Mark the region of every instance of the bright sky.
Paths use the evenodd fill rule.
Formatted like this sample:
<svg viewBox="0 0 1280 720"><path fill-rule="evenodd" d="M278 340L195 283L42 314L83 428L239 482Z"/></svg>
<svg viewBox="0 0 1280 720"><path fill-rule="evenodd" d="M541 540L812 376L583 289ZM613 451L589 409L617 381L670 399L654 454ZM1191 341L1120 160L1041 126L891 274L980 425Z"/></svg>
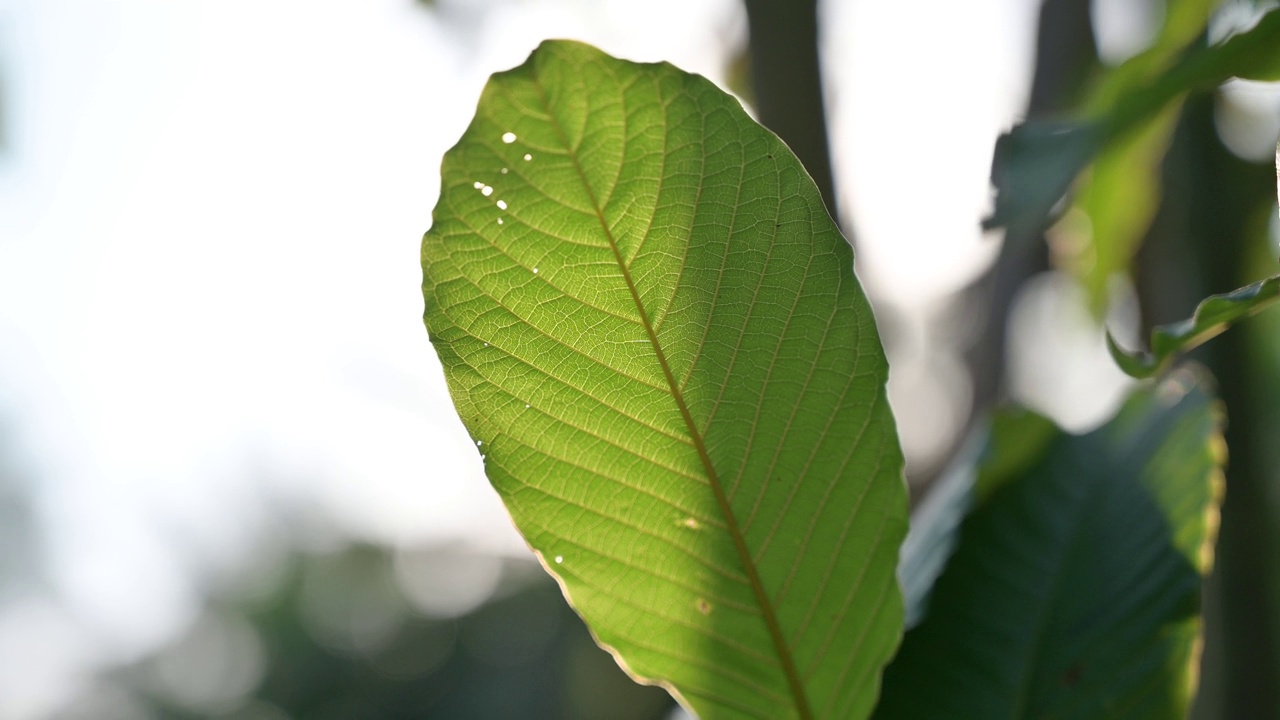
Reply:
<svg viewBox="0 0 1280 720"><path fill-rule="evenodd" d="M465 128L487 74L516 65L545 37L577 37L632 60L665 60L722 82L725 47L745 38L745 21L736 1L438 0L443 24L409 0L0 0L0 73L7 138L0 156L0 424L30 475L55 604L36 601L34 588L0 590L0 649L60 637L43 656L0 652L0 677L28 679L22 699L0 700L0 717L33 717L85 657L134 655L168 638L193 617L200 577L244 561L277 513L334 525L341 532L392 543L456 539L503 552L523 549L483 475L479 456L456 417L422 324L418 246L437 196L439 158ZM859 2L825 4L834 147L845 202L864 250L860 271L873 289L901 304L926 306L973 277L994 245L978 236L994 136L1015 118L1025 99L1035 0Z"/></svg>

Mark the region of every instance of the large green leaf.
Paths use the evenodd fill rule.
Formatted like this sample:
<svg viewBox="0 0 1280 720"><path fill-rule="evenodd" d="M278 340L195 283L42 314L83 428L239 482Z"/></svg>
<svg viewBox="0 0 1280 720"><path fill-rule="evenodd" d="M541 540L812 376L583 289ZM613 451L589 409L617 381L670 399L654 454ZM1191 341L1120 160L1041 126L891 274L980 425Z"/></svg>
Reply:
<svg viewBox="0 0 1280 720"><path fill-rule="evenodd" d="M662 684L703 717L865 717L874 704L881 670L900 641L903 603L893 574L907 519L902 459L884 390L887 369L872 314L853 273L851 249L827 215L814 184L788 149L706 79L667 66L622 62L580 43L548 41L522 66L494 76L485 88L473 123L443 161L443 190L423 246L425 319L459 413L483 455L488 475L524 536L601 642L638 679Z"/></svg>
<svg viewBox="0 0 1280 720"><path fill-rule="evenodd" d="M1211 560L1225 456L1219 407L1190 370L1184 370L1134 393L1111 423L1085 436L1069 436L1035 417L1001 416L994 425L987 455L970 479L967 493L953 487L945 500L960 511L972 507L960 528L955 551L933 589L924 620L906 634L900 653L887 670L877 717L895 720L947 718L1167 719L1186 717L1197 682L1200 586ZM904 551L904 569L927 564ZM946 543L936 539L923 552L945 552Z"/></svg>

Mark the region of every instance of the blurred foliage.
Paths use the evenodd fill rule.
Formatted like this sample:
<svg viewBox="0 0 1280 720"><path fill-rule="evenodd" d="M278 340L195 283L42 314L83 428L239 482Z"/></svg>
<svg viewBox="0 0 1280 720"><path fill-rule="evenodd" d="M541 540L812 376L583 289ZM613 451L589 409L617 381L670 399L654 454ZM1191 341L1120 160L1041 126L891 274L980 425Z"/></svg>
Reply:
<svg viewBox="0 0 1280 720"><path fill-rule="evenodd" d="M1220 410L1197 373L1185 369L1156 386L1139 387L1109 424L1084 436L1069 436L1038 416L1017 410L997 416L976 475L945 496L966 514L954 552L931 594L927 618L908 632L897 657L886 671L878 718L1185 718L1195 687L1201 577L1211 561L1225 457ZM925 563L907 554L903 573ZM944 543L924 552L950 553Z"/></svg>
<svg viewBox="0 0 1280 720"><path fill-rule="evenodd" d="M1134 278L1143 326L1153 334L1152 354L1118 354L1116 359L1131 373L1144 376L1176 371L1176 357L1272 301L1274 279L1231 290L1275 272L1274 247L1261 241L1257 218L1276 214L1272 170L1232 158L1221 142L1208 94L1232 77L1273 79L1280 59L1280 12L1273 3L1221 3L1222 14L1208 29L1204 19L1219 3L1167 2L1166 21L1152 48L1115 68L1101 71L1068 116L1033 117L999 140L992 176L999 195L989 226L1007 227L1009 240L995 271L999 279L1004 258L1027 252L1044 231L1052 259L1082 282L1095 315L1105 310L1116 276ZM1231 450L1216 567L1207 590L1201 691L1193 718L1280 718L1280 578L1273 559L1280 550L1280 465L1271 449L1274 407L1280 406L1280 364L1245 361L1253 355L1242 346L1255 324L1198 352L1218 379L1231 421L1225 434ZM1262 13L1251 28L1211 44L1210 37L1249 13ZM1074 186L1074 198L1062 200Z"/></svg>
<svg viewBox="0 0 1280 720"><path fill-rule="evenodd" d="M1280 275L1267 279L1225 294L1211 296L1200 303L1192 317L1182 321L1156 327L1152 330L1151 352L1129 352L1120 347L1108 332L1107 338L1109 350L1119 367L1134 378L1148 378L1161 373L1168 369L1179 354L1191 350L1225 331L1231 324L1259 312L1280 300Z"/></svg>
<svg viewBox="0 0 1280 720"><path fill-rule="evenodd" d="M1246 332L1228 332L1191 354L1211 367L1230 418L1226 433L1230 456L1215 567L1206 595L1206 628L1200 701L1193 718L1272 718L1280 707L1280 626L1273 621L1280 602L1280 576L1274 559L1280 551L1280 516L1276 502L1280 488L1280 473L1267 461L1269 441L1261 442L1256 438L1269 406L1280 401L1261 392L1271 381L1249 368ZM1195 93L1189 97L1164 166L1164 196L1151 235L1138 258L1138 291L1147 328L1188 318L1208 294L1224 292L1258 278L1258 266L1251 261L1260 252L1271 253L1264 230L1276 213L1274 168L1236 157L1222 144L1212 97ZM1260 371L1275 376L1280 366Z"/></svg>
<svg viewBox="0 0 1280 720"><path fill-rule="evenodd" d="M663 690L634 684L590 636L547 575L529 562L484 558L502 564L501 579L492 598L458 617L434 616L416 610L397 586L388 549L362 544L328 555L297 554L279 591L265 599L213 600L189 633L158 653L114 674L113 681L140 699L153 717L180 720L201 718L246 719L456 718L460 720L497 718L650 720L667 716L673 703ZM436 585L442 595L458 592L456 572L420 579ZM456 565L457 550L422 549L442 570Z"/></svg>
<svg viewBox="0 0 1280 720"><path fill-rule="evenodd" d="M1166 146L1178 105L1191 91L1211 89L1233 77L1261 76L1271 71L1280 42L1280 11L1270 11L1251 29L1212 46L1199 39L1186 47L1189 38L1202 37L1208 3L1185 1L1175 4L1155 46L1099 78L1076 118L1069 120L1032 119L999 138L992 178L998 193L993 216L984 222L987 227L1006 227L1016 234L1030 233L1051 223L1055 207L1085 168L1097 158L1092 178L1086 178L1078 206L1090 222L1073 240L1059 244L1072 259L1067 263L1086 279L1096 310L1104 305L1106 284L1114 272L1125 271L1138 243L1150 223L1158 193L1154 172Z"/></svg>

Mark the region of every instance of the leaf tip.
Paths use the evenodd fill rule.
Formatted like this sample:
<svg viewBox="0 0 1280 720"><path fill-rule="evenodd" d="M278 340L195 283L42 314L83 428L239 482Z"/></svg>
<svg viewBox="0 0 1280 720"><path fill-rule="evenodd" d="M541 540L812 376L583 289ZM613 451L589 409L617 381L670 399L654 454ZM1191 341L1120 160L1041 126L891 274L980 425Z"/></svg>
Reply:
<svg viewBox="0 0 1280 720"><path fill-rule="evenodd" d="M1159 363L1156 357L1151 354L1139 350L1133 351L1126 350L1119 345L1109 330L1106 330L1105 337L1108 350L1116 365L1126 374L1137 379L1144 379L1154 376L1159 368Z"/></svg>

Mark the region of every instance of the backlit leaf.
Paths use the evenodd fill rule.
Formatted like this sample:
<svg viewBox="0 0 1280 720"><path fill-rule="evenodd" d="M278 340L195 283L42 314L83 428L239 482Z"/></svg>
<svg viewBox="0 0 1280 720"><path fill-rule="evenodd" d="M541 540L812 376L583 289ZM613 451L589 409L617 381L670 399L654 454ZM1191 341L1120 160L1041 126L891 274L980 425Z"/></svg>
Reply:
<svg viewBox="0 0 1280 720"><path fill-rule="evenodd" d="M865 718L875 701L881 670L900 640L903 606L894 573L907 512L901 453L884 391L887 368L871 311L853 273L851 249L833 224L811 179L788 149L710 82L670 66L627 63L576 42L547 42L522 66L493 76L461 141L444 156L442 194L422 246L427 324L458 411L484 458L486 471L517 526L597 637L637 679L663 684L703 717Z"/></svg>

